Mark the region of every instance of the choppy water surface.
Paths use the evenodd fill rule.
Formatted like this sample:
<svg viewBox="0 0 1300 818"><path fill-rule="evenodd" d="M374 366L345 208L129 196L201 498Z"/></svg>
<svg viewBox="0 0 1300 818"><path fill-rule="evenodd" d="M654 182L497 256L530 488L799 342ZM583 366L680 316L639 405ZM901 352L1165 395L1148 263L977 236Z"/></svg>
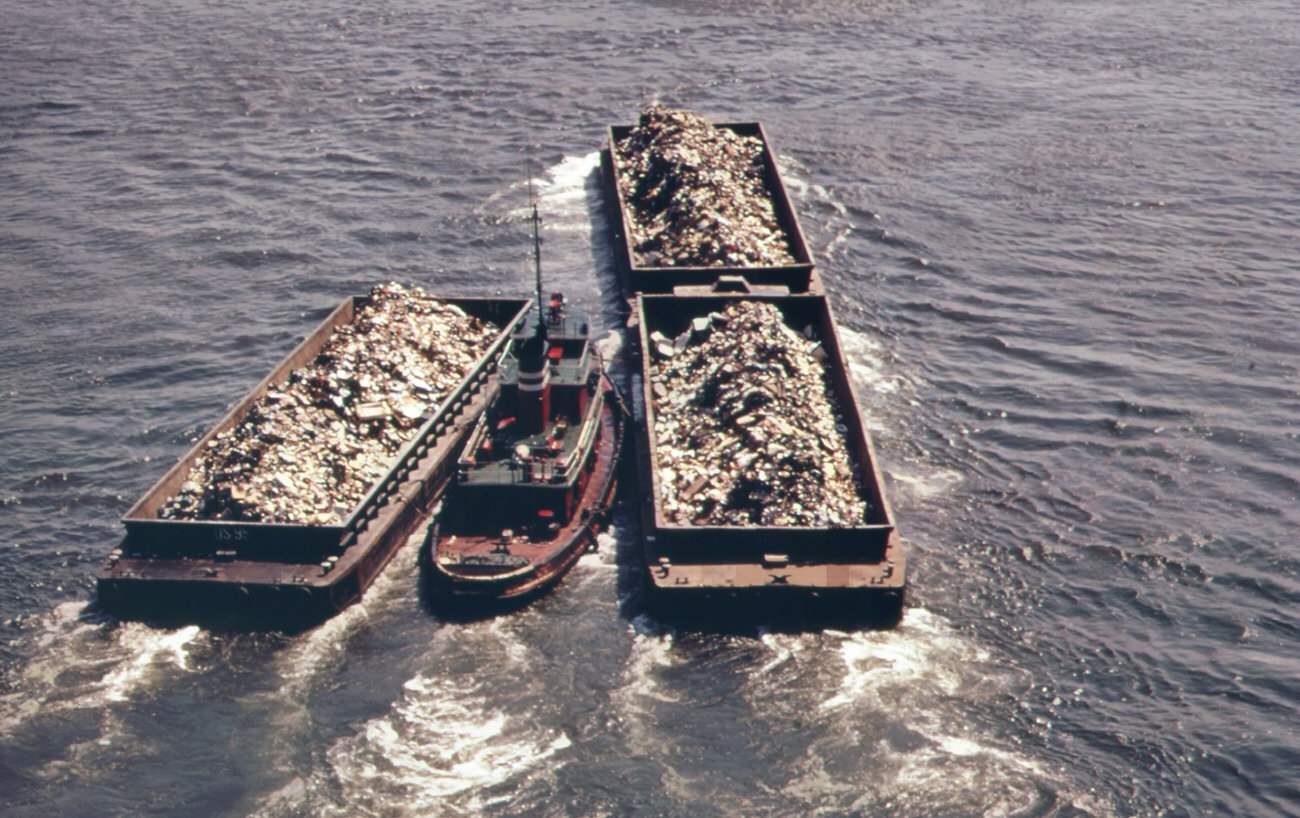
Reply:
<svg viewBox="0 0 1300 818"><path fill-rule="evenodd" d="M1300 423L1297 256L1300 245L1300 34L1292 3L926 1L488 4L6 1L0 44L0 646L0 810L8 815L1065 816L1300 815L1300 557ZM419 604L413 548L404 550L362 604L308 634L230 634L117 622L95 611L92 572L120 535L117 515L343 296L392 278L452 293L525 291L524 148L537 145L550 281L613 326L616 302L594 178L601 131L654 96L726 119L762 119L773 137L834 301L903 532L914 548L912 594L895 632L713 635L665 629L641 612L625 522L552 595L518 615L470 625L437 622Z"/></svg>

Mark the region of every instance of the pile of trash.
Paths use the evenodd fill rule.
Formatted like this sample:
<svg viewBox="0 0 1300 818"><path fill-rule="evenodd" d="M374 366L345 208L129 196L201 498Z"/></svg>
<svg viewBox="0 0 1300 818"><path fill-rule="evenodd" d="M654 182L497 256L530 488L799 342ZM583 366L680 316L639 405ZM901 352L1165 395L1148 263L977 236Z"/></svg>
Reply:
<svg viewBox="0 0 1300 818"><path fill-rule="evenodd" d="M312 363L293 371L284 383L272 387L250 407L241 423L209 441L179 491L158 510L160 519L219 520L320 525L341 524L390 466L391 458L410 440L440 402L456 388L490 346L499 329L417 288L390 283L373 287L369 301L357 309L353 322L337 327Z"/></svg>
<svg viewBox="0 0 1300 818"><path fill-rule="evenodd" d="M659 489L669 524L688 525L849 527L864 524L868 508L850 453L844 422L832 387L826 355L811 325L801 333L787 325L779 309L768 302L737 300L722 311L695 318L689 328L673 340L652 332L650 356Z"/></svg>
<svg viewBox="0 0 1300 818"><path fill-rule="evenodd" d="M758 137L742 136L726 128L717 128L694 113L652 104L643 110L635 127L616 144L619 188L630 212L626 213L635 265L653 267L680 266L781 266L795 263L788 236L780 225L766 183L762 141Z"/></svg>

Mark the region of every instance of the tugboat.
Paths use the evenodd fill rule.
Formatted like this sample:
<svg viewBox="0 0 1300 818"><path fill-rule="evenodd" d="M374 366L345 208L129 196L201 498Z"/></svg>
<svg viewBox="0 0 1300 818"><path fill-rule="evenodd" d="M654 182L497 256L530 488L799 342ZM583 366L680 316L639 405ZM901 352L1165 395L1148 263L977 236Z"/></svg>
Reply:
<svg viewBox="0 0 1300 818"><path fill-rule="evenodd" d="M587 316L570 308L560 292L543 302L538 211L535 199L530 196L537 289L536 307L514 333L498 371L500 392L476 425L460 457L453 482L428 530L422 554L433 607L440 609L501 604L529 599L552 587L595 542L613 498L623 427L617 401L591 338Z"/></svg>

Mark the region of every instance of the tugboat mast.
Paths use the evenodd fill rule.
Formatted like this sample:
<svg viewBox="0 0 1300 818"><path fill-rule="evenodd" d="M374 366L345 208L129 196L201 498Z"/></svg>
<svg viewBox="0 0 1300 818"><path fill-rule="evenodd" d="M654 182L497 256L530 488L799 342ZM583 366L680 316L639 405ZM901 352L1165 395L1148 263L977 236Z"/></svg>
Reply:
<svg viewBox="0 0 1300 818"><path fill-rule="evenodd" d="M545 324L542 277L540 259L540 235L539 231L541 221L538 210L532 174L530 166L528 181L529 197L534 247L534 254L536 285L536 300L538 315L538 333L544 337L546 333Z"/></svg>
<svg viewBox="0 0 1300 818"><path fill-rule="evenodd" d="M535 257L537 321L530 334L519 342L514 353L518 362L518 404L517 413L519 428L533 434L544 431L550 417L550 367L548 361L548 340L546 306L543 296L540 256L540 220L530 166L528 182Z"/></svg>

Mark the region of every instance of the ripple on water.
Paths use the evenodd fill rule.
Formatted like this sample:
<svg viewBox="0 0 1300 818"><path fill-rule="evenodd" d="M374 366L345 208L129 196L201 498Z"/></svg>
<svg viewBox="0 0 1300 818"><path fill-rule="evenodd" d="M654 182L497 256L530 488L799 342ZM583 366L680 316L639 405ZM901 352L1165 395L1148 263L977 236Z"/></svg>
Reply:
<svg viewBox="0 0 1300 818"><path fill-rule="evenodd" d="M0 34L0 188L6 192L0 283L0 429L0 606L5 624L0 704L6 803L31 813L212 812L285 785L280 813L560 813L592 791L579 814L739 815L1206 814L1293 815L1298 602L1297 296L1294 11L1286 2L999 3L845 0L615 4L294 4L42 3L10 3ZM638 562L629 538L584 559L550 602L491 628L449 627L428 618L402 581L318 634L243 640L114 624L50 599L90 590L92 568L121 533L114 518L197 433L345 295L392 277L458 292L528 292L525 145L536 145L547 279L609 327L622 319L594 151L606 122L628 122L652 95L723 118L763 120L834 303L849 364L905 536L915 543L913 608L898 633L704 638L617 619L639 612L637 568L610 575L606 554ZM580 700L552 710L548 695L580 688ZM521 622L545 635L518 647ZM495 784L485 766L514 771Z"/></svg>

